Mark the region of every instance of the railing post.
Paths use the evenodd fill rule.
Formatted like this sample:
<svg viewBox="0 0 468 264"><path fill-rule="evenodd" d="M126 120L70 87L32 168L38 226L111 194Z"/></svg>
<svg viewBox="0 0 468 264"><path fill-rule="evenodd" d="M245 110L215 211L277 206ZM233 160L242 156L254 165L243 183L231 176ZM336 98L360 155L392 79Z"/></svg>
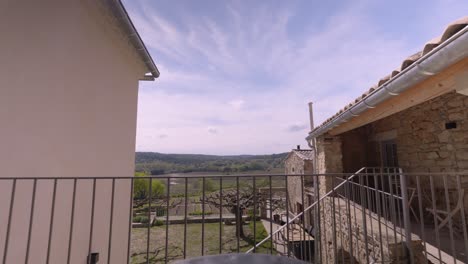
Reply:
<svg viewBox="0 0 468 264"><path fill-rule="evenodd" d="M314 263L320 263L321 259L321 247L320 242L321 244L320 223L320 208L319 204L320 202L319 187L319 183L318 176L316 173L313 180L315 201L317 202L317 206L315 207L314 220Z"/></svg>
<svg viewBox="0 0 468 264"><path fill-rule="evenodd" d="M402 199L402 206L405 234L405 242L406 248L408 252L406 253L409 253L410 263L414 263L414 256L412 248L411 229L411 225L409 215L410 214L407 185L407 179L405 174L403 174L401 169L399 170L400 178L401 191Z"/></svg>

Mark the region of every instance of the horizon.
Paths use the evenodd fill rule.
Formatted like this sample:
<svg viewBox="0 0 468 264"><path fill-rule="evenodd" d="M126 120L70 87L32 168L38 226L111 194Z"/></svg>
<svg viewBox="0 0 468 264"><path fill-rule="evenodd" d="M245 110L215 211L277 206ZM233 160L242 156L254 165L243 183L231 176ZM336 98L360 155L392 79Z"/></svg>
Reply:
<svg viewBox="0 0 468 264"><path fill-rule="evenodd" d="M401 64L404 59L420 50L426 42L440 35L449 23L465 15L467 10L464 1L414 1L410 3L399 1L379 3L368 1L331 1L324 3L312 3L305 1L278 2L198 1L181 1L169 4L163 1L125 1L124 5L160 70L161 76L153 82L140 82L136 146L136 151L212 155L257 155L263 153L286 153L299 144L306 146L305 138L310 130L307 102L314 101L314 118L317 125L359 96Z"/></svg>
<svg viewBox="0 0 468 264"><path fill-rule="evenodd" d="M277 153L256 154L232 154L234 155L228 154L212 154L192 153L169 153L153 151L135 151L135 153L153 153L167 155L191 155L210 156L225 156L223 157L230 156L262 156L277 155L289 153L291 151L288 151Z"/></svg>

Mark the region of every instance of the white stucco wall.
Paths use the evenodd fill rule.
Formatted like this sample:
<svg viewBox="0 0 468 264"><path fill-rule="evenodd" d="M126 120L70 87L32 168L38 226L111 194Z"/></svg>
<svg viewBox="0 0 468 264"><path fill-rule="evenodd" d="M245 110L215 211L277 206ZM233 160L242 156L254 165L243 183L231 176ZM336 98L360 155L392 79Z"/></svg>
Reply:
<svg viewBox="0 0 468 264"><path fill-rule="evenodd" d="M134 161L138 80L147 71L130 46L96 1L86 0L48 0L38 1L0 1L0 32L2 36L0 43L0 178L11 177L43 177L132 176L134 172ZM32 181L17 181L7 263L24 263L32 190ZM49 228L53 181L38 181L31 239L30 263L45 263ZM79 180L77 190L71 257L71 263L85 263L88 252L92 186L92 180ZM58 182L50 263L66 263L73 180ZM130 190L128 181L117 181L114 214L111 263L126 263ZM96 205L91 251L100 253L100 263L106 263L109 229L111 181L99 180L96 187ZM0 179L0 262L3 257L4 242L10 202L11 183Z"/></svg>

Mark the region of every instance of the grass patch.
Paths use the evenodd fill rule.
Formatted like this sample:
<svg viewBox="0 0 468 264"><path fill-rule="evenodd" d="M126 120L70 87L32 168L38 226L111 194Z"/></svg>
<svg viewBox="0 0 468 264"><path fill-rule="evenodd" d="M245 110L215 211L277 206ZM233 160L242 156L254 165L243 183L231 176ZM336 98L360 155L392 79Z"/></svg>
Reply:
<svg viewBox="0 0 468 264"><path fill-rule="evenodd" d="M235 226L231 226L217 223L206 223L204 226L204 236L203 249L204 255L214 255L220 253L220 246L222 253L232 253L237 252L238 245L238 241L235 235ZM161 226L154 226L151 228L150 241L150 263L163 263L165 259L165 253L166 224ZM180 224L168 225L169 238L167 252L169 262L179 259L183 259L184 245L184 225ZM201 256L202 248L202 224L187 224L186 243L186 254L187 258ZM147 229L137 228L132 230L132 242L131 246L132 264L141 264L146 263L146 247ZM247 237L245 240L239 239L239 252L245 252L254 246L253 226L253 221L248 225L244 225L244 232ZM255 241L259 242L268 235L261 221L256 221L256 230ZM255 250L258 253L270 253L270 240Z"/></svg>
<svg viewBox="0 0 468 264"><path fill-rule="evenodd" d="M205 211L204 213L201 211L195 211L190 213L189 214L189 215L194 216L208 215L212 215L214 213L210 211Z"/></svg>

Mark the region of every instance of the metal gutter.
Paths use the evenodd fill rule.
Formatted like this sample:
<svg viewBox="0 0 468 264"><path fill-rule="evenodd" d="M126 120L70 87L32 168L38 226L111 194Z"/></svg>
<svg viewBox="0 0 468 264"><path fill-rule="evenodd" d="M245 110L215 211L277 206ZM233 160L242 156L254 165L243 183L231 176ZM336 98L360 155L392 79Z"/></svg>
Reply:
<svg viewBox="0 0 468 264"><path fill-rule="evenodd" d="M358 102L345 111L334 118L330 121L316 128L310 132L306 139L308 141L321 135L333 128L361 114L371 108L375 108L379 104L392 97L397 96L411 87L425 80L431 76L439 73L449 66L463 59L468 56L468 26L465 27L435 48L420 58L412 64L379 87L363 99Z"/></svg>
<svg viewBox="0 0 468 264"><path fill-rule="evenodd" d="M129 39L130 43L133 45L150 72L150 73L145 75L142 79L145 80L153 80L159 77L160 73L157 67L147 49L136 29L129 16L121 0L107 0L105 1L110 8L112 13L117 19L125 33Z"/></svg>

